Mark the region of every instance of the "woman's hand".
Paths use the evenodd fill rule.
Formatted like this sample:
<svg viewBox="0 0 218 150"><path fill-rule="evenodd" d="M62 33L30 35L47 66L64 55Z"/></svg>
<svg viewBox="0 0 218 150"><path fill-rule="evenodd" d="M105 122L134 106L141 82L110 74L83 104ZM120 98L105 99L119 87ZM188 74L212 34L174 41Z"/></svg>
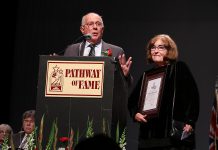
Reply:
<svg viewBox="0 0 218 150"><path fill-rule="evenodd" d="M141 122L145 122L146 123L147 122L146 117L148 115L143 115L140 113L136 113L135 118L136 121Z"/></svg>
<svg viewBox="0 0 218 150"><path fill-rule="evenodd" d="M185 132L189 132L188 133L193 131L193 129L191 125L187 124L186 123L183 129Z"/></svg>

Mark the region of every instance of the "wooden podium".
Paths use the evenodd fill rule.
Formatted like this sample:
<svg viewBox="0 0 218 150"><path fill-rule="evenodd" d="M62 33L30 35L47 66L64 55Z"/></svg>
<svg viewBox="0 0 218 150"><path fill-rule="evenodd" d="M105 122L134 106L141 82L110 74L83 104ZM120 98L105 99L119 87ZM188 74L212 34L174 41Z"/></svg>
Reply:
<svg viewBox="0 0 218 150"><path fill-rule="evenodd" d="M92 124L94 134L104 132L102 131L107 131L112 138L116 139L117 126L119 129L119 134L120 136L126 127L127 114L128 114L127 110L128 88L126 80L123 75L119 63L109 57L76 57L54 56L40 55L37 94L36 119L36 126L40 127L40 122L43 115L44 115L43 137L45 143L47 142L52 124L53 120L57 120L58 133L57 137L69 136L70 129L73 129L75 134L78 133L80 139L86 136L88 119Z"/></svg>

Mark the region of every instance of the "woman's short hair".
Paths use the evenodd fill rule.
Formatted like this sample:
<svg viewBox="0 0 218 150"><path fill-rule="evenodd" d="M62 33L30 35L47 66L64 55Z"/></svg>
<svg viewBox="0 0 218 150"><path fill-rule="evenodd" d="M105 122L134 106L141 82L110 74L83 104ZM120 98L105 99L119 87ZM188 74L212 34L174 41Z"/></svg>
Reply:
<svg viewBox="0 0 218 150"><path fill-rule="evenodd" d="M154 45L157 40L161 40L164 44L164 45L168 52L166 56L165 55L165 60L170 62L175 61L177 60L178 56L178 51L176 43L174 41L169 35L165 34L160 34L155 36L148 42L147 47L147 59L149 63L153 62L151 55L151 49Z"/></svg>

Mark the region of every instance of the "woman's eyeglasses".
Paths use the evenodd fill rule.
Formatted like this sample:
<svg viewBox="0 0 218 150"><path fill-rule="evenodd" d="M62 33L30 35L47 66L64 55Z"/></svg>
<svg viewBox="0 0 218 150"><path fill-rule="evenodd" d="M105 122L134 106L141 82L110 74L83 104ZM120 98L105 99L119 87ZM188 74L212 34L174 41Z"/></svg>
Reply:
<svg viewBox="0 0 218 150"><path fill-rule="evenodd" d="M150 50L153 51L157 50L156 49L160 51L166 50L165 46L163 45L160 45L156 46L152 46Z"/></svg>

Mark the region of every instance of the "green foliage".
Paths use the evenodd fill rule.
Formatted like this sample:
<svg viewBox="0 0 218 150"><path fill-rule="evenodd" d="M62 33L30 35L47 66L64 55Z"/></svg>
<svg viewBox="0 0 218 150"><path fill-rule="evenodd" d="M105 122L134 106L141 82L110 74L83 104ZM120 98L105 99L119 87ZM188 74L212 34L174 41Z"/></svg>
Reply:
<svg viewBox="0 0 218 150"><path fill-rule="evenodd" d="M46 146L46 150L51 150L52 149L52 145L54 141L55 135L56 130L55 132L56 128L56 121L53 121L52 126L50 133L48 142Z"/></svg>
<svg viewBox="0 0 218 150"><path fill-rule="evenodd" d="M68 148L71 150L73 146L74 140L73 142L74 136L74 132L72 128L70 130L70 136L69 134L70 137L68 143Z"/></svg>
<svg viewBox="0 0 218 150"><path fill-rule="evenodd" d="M119 141L119 145L122 150L125 150L125 147L127 143L126 142L126 128L124 128L123 133L122 133L120 138Z"/></svg>
<svg viewBox="0 0 218 150"><path fill-rule="evenodd" d="M2 150L8 150L10 148L9 145L8 137L5 137L3 141L2 148Z"/></svg>
<svg viewBox="0 0 218 150"><path fill-rule="evenodd" d="M74 145L77 145L79 141L79 128L76 133L76 136Z"/></svg>
<svg viewBox="0 0 218 150"><path fill-rule="evenodd" d="M37 127L35 127L34 131L30 134L29 135L27 138L27 140L28 150L34 150L36 147L36 135Z"/></svg>
<svg viewBox="0 0 218 150"><path fill-rule="evenodd" d="M116 143L119 143L119 122L117 123L116 134Z"/></svg>
<svg viewBox="0 0 218 150"><path fill-rule="evenodd" d="M57 120L56 123L54 125L55 131L54 136L53 149L54 150L56 150L57 141L57 137L58 131Z"/></svg>
<svg viewBox="0 0 218 150"><path fill-rule="evenodd" d="M118 143L120 148L123 150L126 150L125 147L127 143L126 142L126 129L125 127L122 133L120 138L120 131L119 122L117 123L116 134L116 143Z"/></svg>
<svg viewBox="0 0 218 150"><path fill-rule="evenodd" d="M102 133L106 134L107 133L106 128L106 122L104 118L103 117L102 124Z"/></svg>
<svg viewBox="0 0 218 150"><path fill-rule="evenodd" d="M89 115L88 118L87 125L86 138L92 137L94 135L93 126L93 119L91 120L89 119Z"/></svg>
<svg viewBox="0 0 218 150"><path fill-rule="evenodd" d="M102 133L106 135L110 136L110 129L109 124L103 117L102 124Z"/></svg>
<svg viewBox="0 0 218 150"><path fill-rule="evenodd" d="M38 140L37 144L38 142L38 149L41 150L42 150L42 144L43 134L44 120L44 115L45 117L44 113L41 119L39 133Z"/></svg>
<svg viewBox="0 0 218 150"><path fill-rule="evenodd" d="M48 141L46 147L47 148L42 148L43 127L44 125L44 115L43 115L41 120L39 133L38 140L39 141L34 140L36 141L29 140L29 146L28 150L33 150L32 148L36 147L34 146L36 145L32 143L38 143L38 145L37 149L42 150L56 150L57 144L58 128L57 123L57 119L54 121L53 121L50 132ZM120 134L120 129L119 122L117 123L116 132L116 143L118 143L121 149L124 150L127 143L126 142L126 127L123 131L121 135ZM75 137L74 134L73 130L71 127L70 142L68 140L68 147L72 147L71 148L75 147L78 143L80 139L79 131L79 127L76 133L75 131ZM93 123L93 119L90 119L88 115L86 134L85 135L86 139L87 138L94 136ZM102 132L110 137L110 125L104 118L102 121ZM36 131L35 129L33 137L34 136L38 137L37 136ZM1 149L4 150L9 150L7 149ZM36 137L35 139L37 139ZM36 128L37 130L37 127ZM5 142L6 144L6 141Z"/></svg>

